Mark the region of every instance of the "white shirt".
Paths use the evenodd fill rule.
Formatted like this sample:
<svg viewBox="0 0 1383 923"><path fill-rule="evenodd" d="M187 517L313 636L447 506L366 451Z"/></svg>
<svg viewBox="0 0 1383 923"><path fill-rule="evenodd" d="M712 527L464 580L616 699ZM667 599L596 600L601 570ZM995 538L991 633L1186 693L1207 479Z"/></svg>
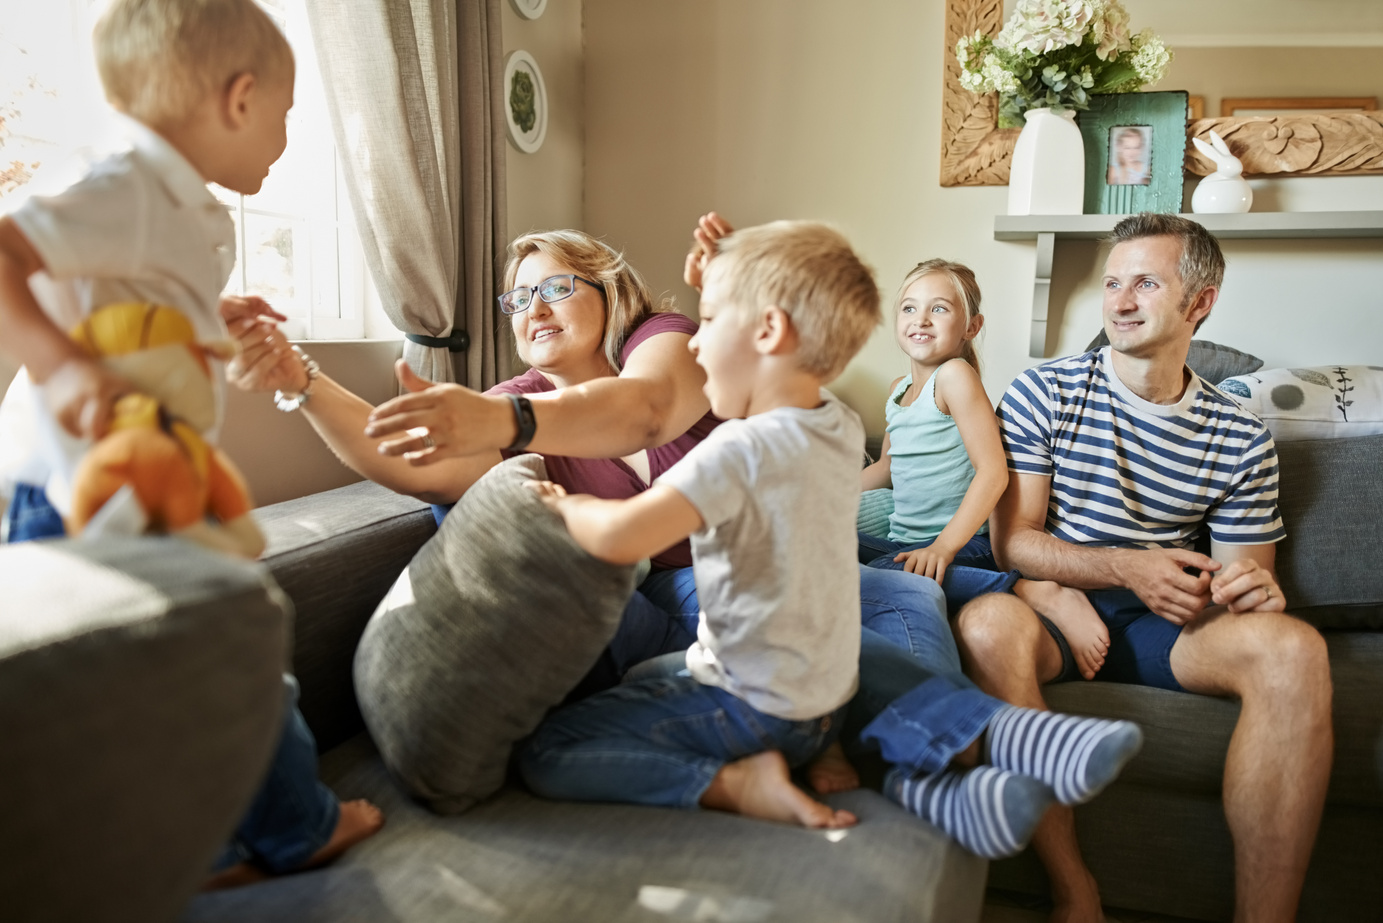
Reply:
<svg viewBox="0 0 1383 923"><path fill-rule="evenodd" d="M62 329L69 330L98 307L128 301L166 305L183 311L202 340L219 340L228 336L217 307L235 262L235 230L226 208L211 193L197 170L165 138L133 119L122 119L129 136L129 147L96 164L81 180L55 196L32 196L10 215L45 263L46 271L32 277L30 287L42 309ZM0 488L9 492L16 481L45 487L50 502L64 515L70 510L70 480L89 443L69 437L48 411L41 390L20 370L0 407ZM216 424L205 435L214 441L225 401L222 364L212 361L212 382L216 397Z"/></svg>
<svg viewBox="0 0 1383 923"><path fill-rule="evenodd" d="M781 408L722 424L654 483L673 487L694 505L705 521L705 528L691 536L694 575L701 607L697 641L687 652L688 669L698 681L725 689L766 714L790 720L805 720L828 714L850 699L857 687L860 629L860 600L856 525L864 431L858 415L824 390L822 405L814 409Z"/></svg>

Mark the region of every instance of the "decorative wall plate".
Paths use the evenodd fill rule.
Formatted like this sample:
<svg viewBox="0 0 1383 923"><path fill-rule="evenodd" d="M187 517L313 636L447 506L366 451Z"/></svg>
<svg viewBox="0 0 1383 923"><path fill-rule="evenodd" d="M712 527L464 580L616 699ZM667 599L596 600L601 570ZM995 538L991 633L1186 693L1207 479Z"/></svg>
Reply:
<svg viewBox="0 0 1383 923"><path fill-rule="evenodd" d="M541 73L533 57L527 51L517 50L508 55L504 69L503 92L508 138L515 147L526 153L534 153L543 145L548 121L548 106L545 87Z"/></svg>
<svg viewBox="0 0 1383 923"><path fill-rule="evenodd" d="M547 0L510 0L510 4L517 14L526 19L531 20L535 19L541 16L544 11L547 4Z"/></svg>

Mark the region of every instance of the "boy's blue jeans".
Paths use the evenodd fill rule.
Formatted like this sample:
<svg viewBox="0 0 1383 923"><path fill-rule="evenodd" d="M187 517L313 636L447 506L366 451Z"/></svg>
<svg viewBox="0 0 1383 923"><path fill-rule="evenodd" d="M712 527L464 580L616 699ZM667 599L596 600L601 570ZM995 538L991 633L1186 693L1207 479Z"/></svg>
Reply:
<svg viewBox="0 0 1383 923"><path fill-rule="evenodd" d="M520 752L519 766L526 783L540 796L560 800L614 802L694 808L719 771L728 763L769 750L781 751L791 767L803 765L821 753L838 736L845 707L820 718L796 721L766 715L732 694L683 675L669 675L625 683L558 710L547 717Z"/></svg>
<svg viewBox="0 0 1383 923"><path fill-rule="evenodd" d="M288 871L300 866L328 841L339 819L339 803L333 792L318 780L316 743L297 707L298 685L295 678L284 673L284 720L279 742L265 778L250 807L214 866L217 870L241 861L255 860L274 873ZM20 484L6 512L7 543L60 537L66 534L62 522L41 488Z"/></svg>

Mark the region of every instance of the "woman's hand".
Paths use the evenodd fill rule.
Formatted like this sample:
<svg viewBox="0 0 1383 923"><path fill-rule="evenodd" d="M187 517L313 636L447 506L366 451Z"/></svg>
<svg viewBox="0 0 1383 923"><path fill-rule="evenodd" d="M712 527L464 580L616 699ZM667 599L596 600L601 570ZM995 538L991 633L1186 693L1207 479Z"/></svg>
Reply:
<svg viewBox="0 0 1383 923"><path fill-rule="evenodd" d="M396 436L378 443L378 453L388 456L403 456L412 465L428 465L444 459L497 450L511 443L518 430L507 398L490 397L457 384L434 384L416 375L403 359L396 361L396 375L408 393L385 402L371 412L364 433L371 439Z"/></svg>
<svg viewBox="0 0 1383 923"><path fill-rule="evenodd" d="M308 387L310 380L303 360L291 347L286 337L274 322L255 314L247 314L228 321L228 329L239 345L239 352L226 365L227 380L241 390L255 392L280 390L291 393L299 393Z"/></svg>
<svg viewBox="0 0 1383 923"><path fill-rule="evenodd" d="M733 227L716 213L712 212L700 217L694 233L694 242L686 258L684 266L684 282L700 292L704 270L716 252L716 242L721 238L733 233Z"/></svg>

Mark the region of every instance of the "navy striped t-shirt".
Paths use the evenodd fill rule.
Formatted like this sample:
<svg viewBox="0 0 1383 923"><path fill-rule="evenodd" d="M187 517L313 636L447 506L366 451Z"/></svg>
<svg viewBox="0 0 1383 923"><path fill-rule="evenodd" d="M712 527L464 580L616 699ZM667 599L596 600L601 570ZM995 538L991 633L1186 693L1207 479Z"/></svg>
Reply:
<svg viewBox="0 0 1383 923"><path fill-rule="evenodd" d="M1052 478L1046 528L1051 535L1075 544L1114 547L1191 547L1204 525L1215 542L1230 544L1264 544L1278 541L1286 535L1277 509L1278 467L1274 442L1262 421L1193 373L1183 397L1174 405L1158 405L1139 398L1112 372L1109 347L1027 369L1009 387L998 409L1009 470Z"/></svg>

